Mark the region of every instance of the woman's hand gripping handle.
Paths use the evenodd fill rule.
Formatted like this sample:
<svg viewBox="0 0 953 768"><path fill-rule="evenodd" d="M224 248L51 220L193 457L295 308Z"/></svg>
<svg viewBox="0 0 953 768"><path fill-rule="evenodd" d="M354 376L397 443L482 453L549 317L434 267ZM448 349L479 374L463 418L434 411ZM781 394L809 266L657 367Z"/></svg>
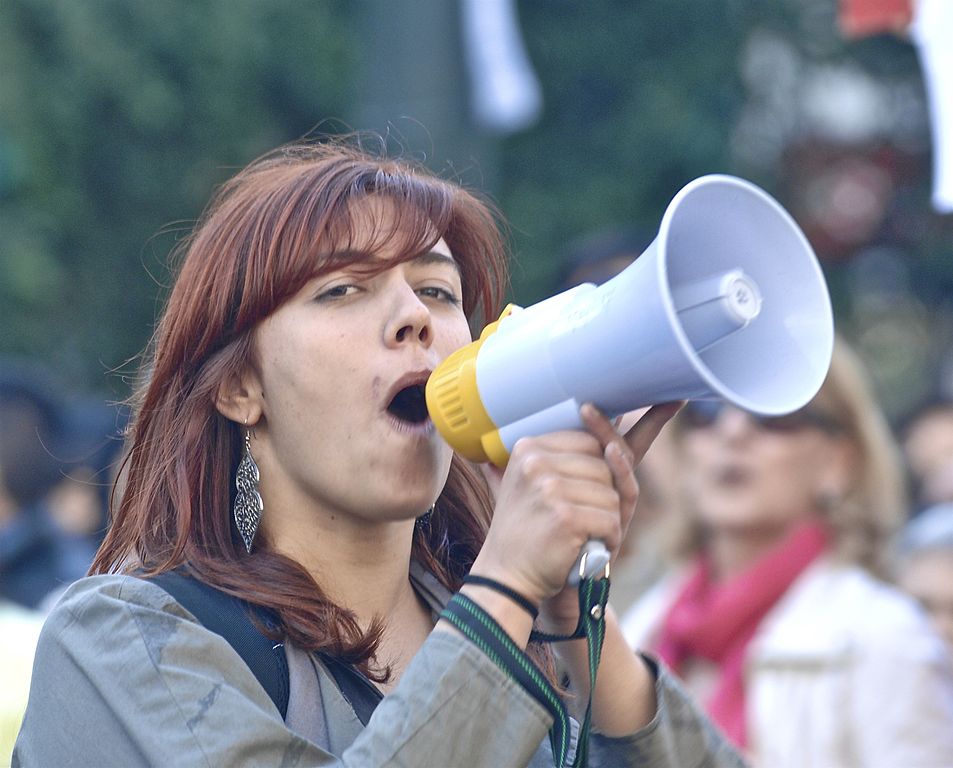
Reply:
<svg viewBox="0 0 953 768"><path fill-rule="evenodd" d="M491 467L485 468L496 493L496 511L484 546L471 572L490 576L513 587L538 604L559 594L568 582L577 584L580 576L596 576L618 550L638 502L638 485L633 472L667 421L679 410L680 403L651 407L625 435L590 403L583 406L580 413L586 431L563 431L519 440L503 473Z"/></svg>

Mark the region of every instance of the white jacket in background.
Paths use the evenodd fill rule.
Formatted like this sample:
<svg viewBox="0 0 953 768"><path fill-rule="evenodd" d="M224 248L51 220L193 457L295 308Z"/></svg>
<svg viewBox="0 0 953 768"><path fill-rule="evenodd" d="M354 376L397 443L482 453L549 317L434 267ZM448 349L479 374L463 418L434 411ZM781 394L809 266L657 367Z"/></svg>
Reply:
<svg viewBox="0 0 953 768"><path fill-rule="evenodd" d="M897 590L878 581L858 567L838 565L824 559L804 572L763 622L749 648L745 671L749 750L759 768L953 768L953 660L915 603ZM684 572L663 580L631 608L623 618L623 630L633 647L650 648L660 623L684 583Z"/></svg>

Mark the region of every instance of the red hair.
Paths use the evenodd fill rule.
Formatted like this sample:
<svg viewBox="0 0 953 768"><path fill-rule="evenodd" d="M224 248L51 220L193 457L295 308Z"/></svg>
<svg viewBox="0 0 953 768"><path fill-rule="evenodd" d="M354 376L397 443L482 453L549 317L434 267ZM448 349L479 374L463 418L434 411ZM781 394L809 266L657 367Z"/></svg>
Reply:
<svg viewBox="0 0 953 768"><path fill-rule="evenodd" d="M121 494L114 491L112 525L92 565L91 573L135 571L147 576L182 567L204 582L270 611L276 619L277 632L304 649L325 651L383 678L370 664L379 638L380 626L362 632L350 610L331 603L304 568L270 548L264 537L248 555L232 522L233 480L241 452L240 428L220 414L214 405L220 385L249 363L253 328L317 275L337 267L352 238L351 204L373 194L391 201L399 225L376 233L375 244L396 243L397 261L415 257L443 237L461 267L464 309L474 329L499 310L506 281L505 247L494 208L471 193L408 162L376 157L347 139L330 142L287 146L258 159L219 189L191 235L177 250L183 261L152 341L148 378L137 395ZM415 531L414 555L452 591L458 588L484 540L493 504L480 474L456 455L431 522Z"/></svg>

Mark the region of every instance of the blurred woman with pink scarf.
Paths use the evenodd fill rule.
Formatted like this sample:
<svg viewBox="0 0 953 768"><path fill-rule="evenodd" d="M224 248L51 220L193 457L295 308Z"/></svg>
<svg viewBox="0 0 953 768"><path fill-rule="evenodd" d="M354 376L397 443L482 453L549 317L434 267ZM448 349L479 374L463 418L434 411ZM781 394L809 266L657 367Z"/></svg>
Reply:
<svg viewBox="0 0 953 768"><path fill-rule="evenodd" d="M887 424L872 395L859 361L838 341L828 379L814 400L795 414L773 418L758 417L716 402L691 402L677 419L676 440L684 483L685 513L671 542L685 561L637 602L626 615L623 626L631 645L653 651L682 677L726 734L764 768L940 767L953 765L953 672L940 640L914 602L880 579L888 540L902 521L905 507L899 458Z"/></svg>

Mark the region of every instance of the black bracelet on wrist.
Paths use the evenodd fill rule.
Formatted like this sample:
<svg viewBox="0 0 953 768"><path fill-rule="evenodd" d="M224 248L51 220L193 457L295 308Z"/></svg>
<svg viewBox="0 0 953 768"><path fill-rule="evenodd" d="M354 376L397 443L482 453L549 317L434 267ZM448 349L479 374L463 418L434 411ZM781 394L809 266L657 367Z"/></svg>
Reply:
<svg viewBox="0 0 953 768"><path fill-rule="evenodd" d="M519 605L530 614L534 621L538 617L539 609L526 597L514 589L496 580L485 577L474 575L467 575L463 580L463 584L472 584L476 586L483 586L504 595Z"/></svg>

